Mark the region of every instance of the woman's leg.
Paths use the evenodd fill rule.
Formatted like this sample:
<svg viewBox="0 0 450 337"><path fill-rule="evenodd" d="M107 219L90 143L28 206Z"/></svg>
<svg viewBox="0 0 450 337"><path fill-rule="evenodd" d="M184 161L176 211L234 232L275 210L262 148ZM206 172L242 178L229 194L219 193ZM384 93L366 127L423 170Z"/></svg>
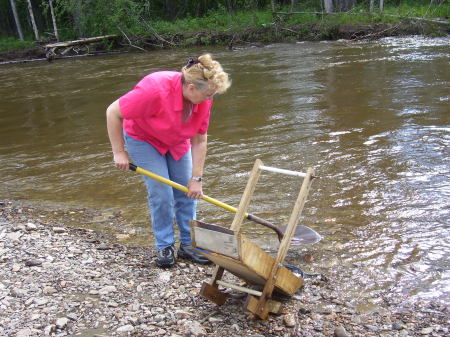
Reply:
<svg viewBox="0 0 450 337"><path fill-rule="evenodd" d="M190 228L190 220L196 219L196 208L197 200L195 199L188 198L184 192L174 189L173 191L175 203L174 206L176 220L180 234L180 244L189 246L191 245ZM177 161L168 153L167 158L170 179L186 187L192 175L192 160L191 151L189 150L181 159Z"/></svg>
<svg viewBox="0 0 450 337"><path fill-rule="evenodd" d="M173 208L174 203L173 198L173 192L171 187L150 178L144 176L144 180L147 190L148 204L152 222L152 227L157 248L161 250L167 247L174 245L175 240L174 236L173 221L174 217ZM146 142L135 139L125 134L124 136L127 150L133 161L136 165L144 169L152 172L169 179L169 173L167 165L166 156L161 155L152 145Z"/></svg>

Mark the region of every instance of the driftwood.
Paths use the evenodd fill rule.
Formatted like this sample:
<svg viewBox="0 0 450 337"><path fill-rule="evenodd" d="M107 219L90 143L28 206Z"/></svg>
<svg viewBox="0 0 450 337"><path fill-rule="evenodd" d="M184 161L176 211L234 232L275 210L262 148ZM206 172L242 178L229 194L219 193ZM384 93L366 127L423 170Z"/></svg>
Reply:
<svg viewBox="0 0 450 337"><path fill-rule="evenodd" d="M101 41L107 39L111 39L118 38L118 35L106 35L102 36L81 39L77 40L60 42L48 44L45 46L46 50L46 57L48 61L52 61L56 57L61 56L66 54L72 50L76 55L85 54L89 54L89 44L92 43Z"/></svg>
<svg viewBox="0 0 450 337"><path fill-rule="evenodd" d="M61 42L49 44L45 45L47 49L53 48L66 47L83 44L89 44L87 43L97 42L106 39L118 38L118 35L106 35L104 36L94 37L90 38L86 38L77 40Z"/></svg>

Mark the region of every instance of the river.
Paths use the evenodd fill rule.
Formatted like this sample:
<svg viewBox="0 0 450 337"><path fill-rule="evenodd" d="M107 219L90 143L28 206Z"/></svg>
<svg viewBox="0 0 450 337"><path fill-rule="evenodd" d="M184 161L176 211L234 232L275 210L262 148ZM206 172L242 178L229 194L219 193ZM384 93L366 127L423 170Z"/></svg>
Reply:
<svg viewBox="0 0 450 337"><path fill-rule="evenodd" d="M144 187L136 173L119 171L114 168L105 126L105 110L108 104L133 87L138 80L149 72L163 69L178 70L190 56L211 52L231 75L233 84L227 93L215 99L210 129L204 188L205 194L237 207L255 158L261 159L265 165L300 171L313 167L320 178L314 181L301 221L321 234L324 240L311 247L291 247L298 250L309 250L315 254L315 263L323 268L355 267L347 277L359 284L356 288L351 282L340 290L369 299L382 292L426 300L448 300L450 293L449 255L450 183L449 147L450 137L450 38L402 37L368 41L301 42L229 51L221 47L155 51L147 53L125 54L0 66L0 93L2 100L0 111L0 198L24 200L45 206L100 209L105 215L121 213L138 235L137 243L151 244ZM301 184L301 179L272 173L262 173L249 209L252 213L278 224L286 224ZM198 217L210 223L229 225L234 215L201 201ZM266 228L246 222L243 230L265 247L276 249L276 237ZM108 230L108 222L104 221L95 227Z"/></svg>

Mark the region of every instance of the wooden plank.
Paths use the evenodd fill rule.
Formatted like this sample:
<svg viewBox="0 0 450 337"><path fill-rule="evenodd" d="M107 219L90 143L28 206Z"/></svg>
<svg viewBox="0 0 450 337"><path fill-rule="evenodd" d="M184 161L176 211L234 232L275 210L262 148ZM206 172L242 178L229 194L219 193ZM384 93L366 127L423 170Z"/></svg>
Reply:
<svg viewBox="0 0 450 337"><path fill-rule="evenodd" d="M238 210L236 214L230 227L230 229L239 232L241 226L247 212L247 210L257 182L259 178L261 171L259 167L263 164L261 160L256 159L250 177L248 181L239 205Z"/></svg>
<svg viewBox="0 0 450 337"><path fill-rule="evenodd" d="M236 290L247 293L253 295L257 296L261 296L262 292L257 290L251 289L244 287L236 285L226 282L219 280L216 283L226 288L228 288Z"/></svg>
<svg viewBox="0 0 450 337"><path fill-rule="evenodd" d="M269 313L273 313L277 314L280 313L281 309L281 302L275 301L270 299L266 302L265 307L261 310L258 306L258 300L256 297L249 295L244 305L245 308L259 317L263 319L267 319Z"/></svg>
<svg viewBox="0 0 450 337"><path fill-rule="evenodd" d="M218 290L218 288L206 282L203 282L202 287L200 291L200 295L205 298L214 303L218 305L222 305L225 302L229 295Z"/></svg>

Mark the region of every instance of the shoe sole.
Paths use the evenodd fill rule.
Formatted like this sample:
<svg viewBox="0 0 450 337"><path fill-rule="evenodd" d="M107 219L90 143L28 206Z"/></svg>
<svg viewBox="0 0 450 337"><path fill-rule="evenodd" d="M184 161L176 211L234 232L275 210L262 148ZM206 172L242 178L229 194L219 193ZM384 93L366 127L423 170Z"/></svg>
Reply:
<svg viewBox="0 0 450 337"><path fill-rule="evenodd" d="M190 256L190 255L178 252L177 257L181 259L192 261L192 262L205 265L210 264L212 264L212 261L208 260L204 261L197 261Z"/></svg>

